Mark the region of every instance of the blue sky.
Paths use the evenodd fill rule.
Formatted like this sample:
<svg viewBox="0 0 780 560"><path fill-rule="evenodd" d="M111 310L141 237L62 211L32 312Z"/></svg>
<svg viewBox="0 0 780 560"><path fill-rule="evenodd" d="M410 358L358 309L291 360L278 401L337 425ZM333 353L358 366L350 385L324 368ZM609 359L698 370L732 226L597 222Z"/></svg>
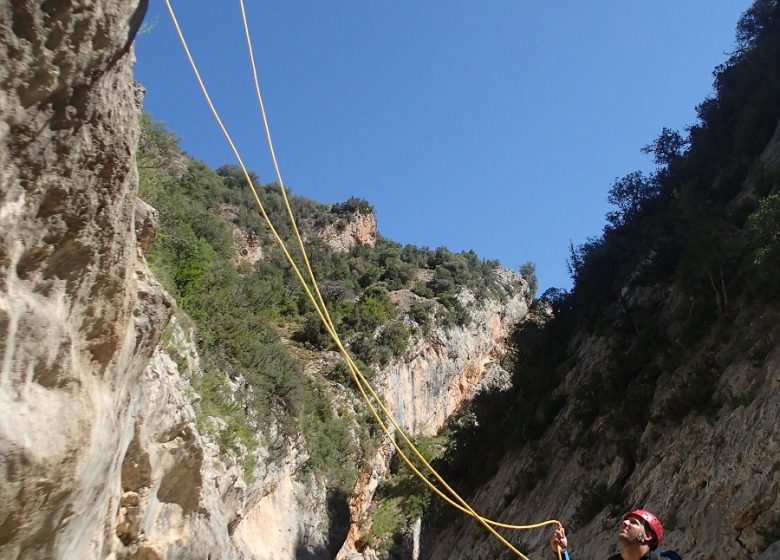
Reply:
<svg viewBox="0 0 780 560"><path fill-rule="evenodd" d="M525 261L535 262L541 288L571 286L565 264L569 245L600 234L608 207L606 195L614 179L637 169L652 170L652 159L639 151L666 126L680 130L695 121L695 106L712 92L712 70L733 50L735 22L751 3L746 0L611 0L538 2L498 0L337 1L245 0L266 107L285 183L295 193L328 204L356 196L366 198L376 209L380 234L401 243L469 250L515 269ZM211 93L246 162L266 183L274 180L254 94L237 1L173 0L173 5ZM144 29L136 44L136 77L147 89L145 109L179 135L186 152L214 167L235 162L203 100L161 0L152 0Z"/></svg>

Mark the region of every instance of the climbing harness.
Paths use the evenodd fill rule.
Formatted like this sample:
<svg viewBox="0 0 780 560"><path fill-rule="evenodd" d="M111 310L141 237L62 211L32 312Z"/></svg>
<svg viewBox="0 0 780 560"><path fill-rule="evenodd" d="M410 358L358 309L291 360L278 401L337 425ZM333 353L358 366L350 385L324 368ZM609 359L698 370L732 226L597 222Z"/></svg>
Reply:
<svg viewBox="0 0 780 560"><path fill-rule="evenodd" d="M244 4L243 0L239 0L246 42L250 60L256 94L263 123L266 139L289 221L295 234L298 247L310 285L278 232L271 222L248 171L209 94L186 41L170 1L164 0L179 39L204 97L215 120L229 145L249 187L259 212L268 227L325 328L344 359L358 391L385 435L386 435L405 464L429 489L454 508L472 517L516 556L525 560L530 560L496 531L497 527L512 530L530 530L550 525L563 526L558 520L550 520L528 525L513 525L491 520L477 513L441 476L426 459L395 420L379 396L357 366L339 337L321 293L286 192L272 141L261 92ZM399 445L393 433L397 433L412 453L449 495L445 493L423 474ZM372 398L395 431L392 432L373 403ZM560 560L562 552L559 548L557 552Z"/></svg>

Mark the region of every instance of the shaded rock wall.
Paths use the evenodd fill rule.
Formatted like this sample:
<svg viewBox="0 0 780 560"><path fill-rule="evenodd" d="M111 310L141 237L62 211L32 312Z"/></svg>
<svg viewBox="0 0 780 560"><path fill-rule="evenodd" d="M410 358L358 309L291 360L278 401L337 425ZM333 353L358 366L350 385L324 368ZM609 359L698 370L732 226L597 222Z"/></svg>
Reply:
<svg viewBox="0 0 780 560"><path fill-rule="evenodd" d="M776 428L780 414L780 347L777 343L759 363L744 354L737 354L721 374L716 387L727 395L739 395L738 402L727 399L713 415L691 415L675 428L664 427L663 419L667 413L664 388L670 385L673 372L666 373L650 406L657 421L650 423L635 445L648 451L627 480L627 502L658 512L665 524L667 546L694 560L776 558L764 555L766 535L776 526L780 509L780 437ZM567 406L538 445L524 447L506 457L495 476L479 492L472 503L481 514L505 522L522 524L557 518L569 526L569 543L577 557L598 558L617 552L616 529L619 515L606 508L582 526L570 526L587 489L601 483L611 484L626 471L620 458L593 462L592 451L577 444L586 436L578 426L576 407ZM424 559L456 559L499 557L502 548L480 526L464 517L439 534L428 536ZM566 378L567 391L581 391L587 378L604 363L604 341L583 340L577 363ZM509 534L513 543L524 542L523 550L533 558L549 556L550 529ZM531 491L515 495L518 478L533 470L538 448L550 452L548 469ZM778 326L770 334L776 342L780 336ZM721 350L727 354L734 350L728 345ZM750 340L750 329L743 336Z"/></svg>
<svg viewBox="0 0 780 560"><path fill-rule="evenodd" d="M510 523L522 524L557 518L570 528L568 534L573 557L602 558L617 550L616 528L622 505L643 506L658 513L665 525L667 547L679 550L687 560L713 560L722 558L767 560L777 558L780 516L780 334L776 302L759 307L740 294L733 294L727 330L702 325L704 339L685 349L691 356L674 369L662 371L649 400L635 402L649 410L649 423L629 442L636 456L632 465L608 446L630 428L601 416L584 428L576 395L595 395L592 384L622 350L606 337L580 333L570 342L574 355L560 392L568 401L538 442L529 443L506 455L495 476L479 490L472 504L482 515ZM438 532L429 531L423 557L433 560L499 557L504 551L480 526L464 517ZM622 291L629 312L652 309L674 341L681 327L675 320L687 306L687 297L670 285L627 287ZM534 557L549 555L549 530L511 534L511 539ZM776 173L780 165L780 124L759 157L763 172ZM698 410L691 405L698 392L712 391L710 409ZM688 381L685 376L706 355L707 376ZM755 196L755 176L748 177L737 200ZM519 482L538 470L542 462L544 467L528 491L519 491ZM616 483L625 490L625 497L604 499L605 489ZM675 392L687 383L692 390L685 399L675 399ZM583 505L591 504L592 514L576 522Z"/></svg>

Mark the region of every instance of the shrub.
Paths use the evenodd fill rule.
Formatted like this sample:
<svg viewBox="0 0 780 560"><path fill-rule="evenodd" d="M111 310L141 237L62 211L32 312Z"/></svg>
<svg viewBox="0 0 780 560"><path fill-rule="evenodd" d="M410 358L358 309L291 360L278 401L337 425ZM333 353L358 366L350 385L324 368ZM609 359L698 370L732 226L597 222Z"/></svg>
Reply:
<svg viewBox="0 0 780 560"><path fill-rule="evenodd" d="M353 196L343 203L335 204L331 207L331 212L338 215L341 215L357 213L369 213L374 211L373 207L364 199Z"/></svg>
<svg viewBox="0 0 780 560"><path fill-rule="evenodd" d="M293 333L293 340L301 343L313 349L322 350L332 347L332 341L330 336L317 313L311 312L305 316L303 324L300 329Z"/></svg>
<svg viewBox="0 0 780 560"><path fill-rule="evenodd" d="M538 287L538 281L536 273L536 265L532 262L528 261L519 266L519 272L528 284L530 296L535 297Z"/></svg>
<svg viewBox="0 0 780 560"><path fill-rule="evenodd" d="M431 321L431 314L432 312L430 304L426 302L417 300L419 301L413 301L410 307L409 314L410 319L420 326L424 334L426 334L430 331Z"/></svg>
<svg viewBox="0 0 780 560"><path fill-rule="evenodd" d="M389 348L392 356L399 356L403 354L408 347L410 333L407 327L400 321L397 320L385 325L379 337L379 343Z"/></svg>

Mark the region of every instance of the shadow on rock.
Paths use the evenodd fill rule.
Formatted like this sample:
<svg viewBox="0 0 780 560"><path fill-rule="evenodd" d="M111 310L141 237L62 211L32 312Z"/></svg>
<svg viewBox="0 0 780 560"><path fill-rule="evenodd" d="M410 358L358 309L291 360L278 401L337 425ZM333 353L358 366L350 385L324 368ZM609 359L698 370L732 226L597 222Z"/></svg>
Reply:
<svg viewBox="0 0 780 560"><path fill-rule="evenodd" d="M343 545L348 533L350 517L348 495L340 489L330 489L328 495L327 502L328 524L327 539L324 544L312 545L304 536L296 547L295 556L296 560L332 560Z"/></svg>

